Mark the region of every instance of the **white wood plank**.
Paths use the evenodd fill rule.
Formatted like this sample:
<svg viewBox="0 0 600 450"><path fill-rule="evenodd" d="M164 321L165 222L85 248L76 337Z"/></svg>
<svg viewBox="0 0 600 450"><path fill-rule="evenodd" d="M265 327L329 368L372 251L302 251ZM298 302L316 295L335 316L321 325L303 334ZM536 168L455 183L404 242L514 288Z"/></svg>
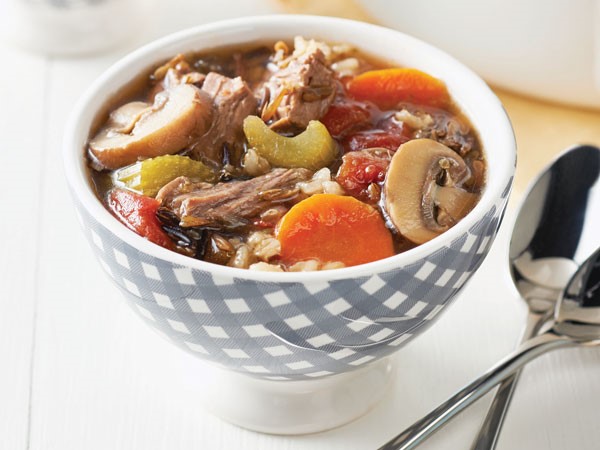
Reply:
<svg viewBox="0 0 600 450"><path fill-rule="evenodd" d="M596 449L600 440L600 430L598 426L600 419L600 387L597 382L600 378L600 352L596 349L564 349L543 357L539 360L532 363L524 370L522 384L518 386L513 405L513 413L507 417L505 432L502 436L498 446L499 450L515 448L515 442L519 442L522 448L546 448L552 450L576 448Z"/></svg>
<svg viewBox="0 0 600 450"><path fill-rule="evenodd" d="M110 365L100 364L94 342L107 346L104 350L110 353L112 345L118 345L110 334L100 341L93 340L98 328L109 333L111 328L103 329L103 323L110 324L114 320L111 313L103 309L104 294L112 288L101 274L81 233L62 172L62 134L67 116L75 101L91 81L114 60L115 55L55 62L48 76L50 113L46 128L47 138L45 149L49 156L44 167L46 175L42 198L42 219L40 226L43 231L38 279L39 291L36 342L33 378L30 448L79 448L72 445L71 427L73 404L87 408L86 403L101 404L105 374ZM79 386L93 398L73 394L70 387ZM66 418L66 422L61 422L54 417ZM55 442L61 443L59 447L53 447ZM101 420L99 426L105 425Z"/></svg>
<svg viewBox="0 0 600 450"><path fill-rule="evenodd" d="M39 268L38 254L41 236L37 226L41 218L39 201L44 155L42 151L43 135L38 131L43 128L46 85L45 78L47 65L44 59L0 43L0 58L2 62L0 113L0 242L0 357L2 361L0 368L0 447L17 450L25 449L27 444L31 358L34 329L35 297L38 292L35 281Z"/></svg>

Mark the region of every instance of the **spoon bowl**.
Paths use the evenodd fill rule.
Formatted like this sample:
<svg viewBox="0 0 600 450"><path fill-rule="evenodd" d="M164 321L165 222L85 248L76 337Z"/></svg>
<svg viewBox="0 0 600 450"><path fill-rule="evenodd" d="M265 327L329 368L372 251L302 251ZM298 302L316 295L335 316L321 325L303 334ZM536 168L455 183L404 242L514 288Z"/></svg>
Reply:
<svg viewBox="0 0 600 450"><path fill-rule="evenodd" d="M600 249L583 264L570 281L555 313L555 321L554 330L558 333L578 340L582 343L589 340L591 344L597 344L600 337Z"/></svg>
<svg viewBox="0 0 600 450"><path fill-rule="evenodd" d="M582 262L591 255L597 245L595 233L600 227L600 148L587 145L581 145L569 149L548 165L532 184L525 196L516 219L509 249L509 262L512 279L522 297L527 301L546 298L554 304L571 276Z"/></svg>

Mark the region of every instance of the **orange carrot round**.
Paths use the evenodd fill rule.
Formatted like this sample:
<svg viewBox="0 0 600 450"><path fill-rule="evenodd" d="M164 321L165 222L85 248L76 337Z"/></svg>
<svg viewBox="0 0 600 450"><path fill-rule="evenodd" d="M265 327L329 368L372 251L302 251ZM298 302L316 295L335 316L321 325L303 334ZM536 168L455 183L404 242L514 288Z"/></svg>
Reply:
<svg viewBox="0 0 600 450"><path fill-rule="evenodd" d="M347 267L379 260L395 254L391 232L386 228L383 218L373 207L352 197L329 194L316 194L296 204L283 217L278 224L275 231L281 246L281 258L284 263L290 264L300 261L315 259L321 262L343 262Z"/></svg>
<svg viewBox="0 0 600 450"><path fill-rule="evenodd" d="M445 106L449 100L449 95L443 81L414 68L391 68L387 69L369 71L362 73L350 81L347 87L349 94L357 100L366 100L374 103L383 110L391 109L401 102L409 102L434 106Z"/></svg>

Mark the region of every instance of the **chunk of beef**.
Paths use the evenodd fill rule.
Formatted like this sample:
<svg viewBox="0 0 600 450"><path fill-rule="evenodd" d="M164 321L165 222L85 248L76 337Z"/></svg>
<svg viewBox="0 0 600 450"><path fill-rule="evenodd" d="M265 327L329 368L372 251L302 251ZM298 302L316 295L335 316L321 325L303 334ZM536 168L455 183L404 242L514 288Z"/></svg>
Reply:
<svg viewBox="0 0 600 450"><path fill-rule="evenodd" d="M288 203L294 199L299 193L296 183L311 179L312 172L303 168L287 169L277 168L264 175L247 180L238 180L207 187L205 183L192 183L185 177L180 177L165 186L159 191L157 198L163 206L169 208L179 217L181 225L187 227L196 226L237 228L245 226L262 213L275 205Z"/></svg>
<svg viewBox="0 0 600 450"><path fill-rule="evenodd" d="M333 73L327 66L325 56L322 50L315 45L309 45L295 52L289 57L277 63L279 68L262 86L260 92L260 97L268 99L261 113L262 119L266 121L275 120L270 126L275 129L289 127L306 128L310 120L318 120L325 114L334 99L336 86Z"/></svg>
<svg viewBox="0 0 600 450"><path fill-rule="evenodd" d="M177 198L183 199L183 195L192 192L210 188L214 186L213 184L205 182L199 182L193 181L189 178L184 176L180 176L163 186L156 195L156 199L164 206L166 206L170 209L179 209L179 203L174 200Z"/></svg>
<svg viewBox="0 0 600 450"><path fill-rule="evenodd" d="M434 121L428 124L423 128L417 130L414 135L414 138L427 138L435 140L454 150L463 157L472 150L476 142L474 137L470 130L469 125L460 119L460 117L455 117L446 112L432 114Z"/></svg>
<svg viewBox="0 0 600 450"><path fill-rule="evenodd" d="M241 139L243 121L248 115L257 114L257 102L247 84L239 76L233 79L211 71L206 77L201 89L213 99L214 107L213 121L210 128L194 145L191 150L191 155L197 159L211 161L220 165L223 161L224 145L232 146Z"/></svg>

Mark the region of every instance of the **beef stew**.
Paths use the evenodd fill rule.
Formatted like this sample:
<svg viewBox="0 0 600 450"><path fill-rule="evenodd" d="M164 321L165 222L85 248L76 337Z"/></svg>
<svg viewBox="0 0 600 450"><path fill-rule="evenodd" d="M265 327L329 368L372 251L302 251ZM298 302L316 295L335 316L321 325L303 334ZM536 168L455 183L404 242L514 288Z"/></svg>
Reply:
<svg viewBox="0 0 600 450"><path fill-rule="evenodd" d="M432 239L452 227L474 207L485 185L486 165L478 134L453 102L443 82L416 69L393 67L344 44L330 44L298 37L293 41L177 56L154 69L127 98L121 99L90 137L86 151L97 194L112 214L136 233L164 248L213 263L254 270L291 271L334 269L370 262L400 253Z"/></svg>

